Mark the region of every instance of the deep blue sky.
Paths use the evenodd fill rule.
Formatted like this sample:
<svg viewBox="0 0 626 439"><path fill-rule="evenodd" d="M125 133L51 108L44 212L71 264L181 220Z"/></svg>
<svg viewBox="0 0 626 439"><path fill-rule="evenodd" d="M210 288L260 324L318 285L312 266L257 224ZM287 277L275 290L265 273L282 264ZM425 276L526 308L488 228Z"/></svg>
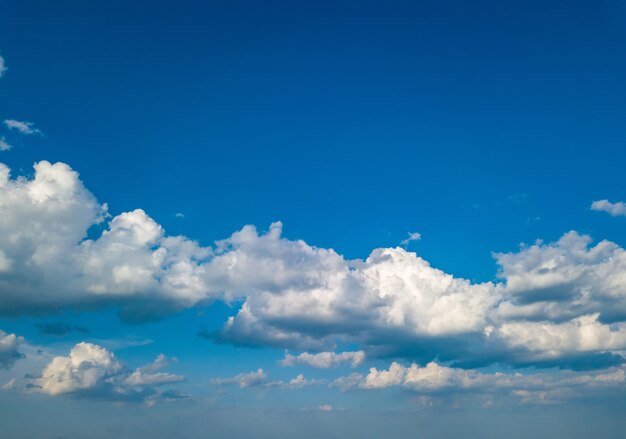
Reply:
<svg viewBox="0 0 626 439"><path fill-rule="evenodd" d="M365 257L373 247L396 245L409 230L423 233L420 249L434 264L470 278L489 279L494 273L489 251L512 251L519 242L555 238L570 228L616 240L625 238L617 226L584 212L591 199L622 197L626 107L625 6L617 2L399 2L394 4L337 2L112 2L103 3L6 1L0 19L1 48L10 69L0 87L2 116L35 121L47 135L6 155L7 164L28 170L34 160L66 161L81 173L88 187L116 213L140 206L174 233L184 233L208 244L249 222L265 228L272 220L283 220L287 235L335 249L349 257ZM173 219L176 211L187 215L183 222Z"/></svg>
<svg viewBox="0 0 626 439"><path fill-rule="evenodd" d="M0 6L0 53L9 68L0 82L0 119L32 120L44 135L26 137L4 131L14 148L0 156L16 175L32 175L32 163L41 160L68 162L101 202L107 202L113 215L141 207L171 234L183 234L207 246L250 223L265 231L272 221L282 220L286 237L333 249L347 258L364 258L376 247L394 247L412 231L423 235L408 247L447 273L477 281L494 280L497 268L490 252L514 252L522 242L553 241L571 229L626 246L624 221L589 209L593 199L626 200L626 4L619 1L493 1L321 2L56 1L4 0ZM216 344L193 335L203 328L215 330L235 311L218 304L198 316L195 309L140 327L121 325L112 311L67 314L51 318L89 327L90 337L159 341L127 352L125 360L141 364L161 351L180 358L179 372L188 375L224 376L273 363L282 350L252 350ZM3 319L1 329L22 334L35 343L48 343L32 324L46 318ZM59 343L70 346L85 335L73 333ZM246 367L232 368L232 358L239 358ZM174 336L180 333L191 335L185 342Z"/></svg>

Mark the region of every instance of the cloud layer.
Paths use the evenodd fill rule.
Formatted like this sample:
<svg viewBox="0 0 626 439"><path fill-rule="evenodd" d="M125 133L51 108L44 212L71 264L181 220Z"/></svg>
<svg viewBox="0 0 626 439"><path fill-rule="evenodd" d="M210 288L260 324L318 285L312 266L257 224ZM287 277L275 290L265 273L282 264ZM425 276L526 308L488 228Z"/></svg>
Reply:
<svg viewBox="0 0 626 439"><path fill-rule="evenodd" d="M494 254L498 267L499 282L473 283L436 269L414 253L401 248L376 248L365 260L347 260L333 251L282 237L282 223L273 223L267 233L259 233L254 226L247 226L211 247L203 247L183 236L168 237L161 226L140 209L111 216L106 205L98 202L68 165L37 162L33 178L12 179L8 168L0 164L0 314L20 315L70 307L120 306L123 318L142 320L215 300L243 303L215 337L234 343L314 351L285 359L286 363L334 365L347 359L329 352L344 344L358 345L367 357L406 357L424 364L436 359L468 368L491 363L589 368L621 364L626 341L626 257L623 247L604 240L592 246L591 238L571 231L553 243L537 242L516 252Z"/></svg>

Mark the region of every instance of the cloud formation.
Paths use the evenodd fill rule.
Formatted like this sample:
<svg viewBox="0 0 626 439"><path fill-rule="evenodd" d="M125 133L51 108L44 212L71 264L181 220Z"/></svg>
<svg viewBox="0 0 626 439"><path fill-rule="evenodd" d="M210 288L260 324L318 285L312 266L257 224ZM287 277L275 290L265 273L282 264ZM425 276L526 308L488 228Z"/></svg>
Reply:
<svg viewBox="0 0 626 439"><path fill-rule="evenodd" d="M594 201L593 202L590 209L597 211L603 211L608 213L612 216L626 216L626 203L620 202L612 203L606 199L602 200Z"/></svg>
<svg viewBox="0 0 626 439"><path fill-rule="evenodd" d="M270 380L268 375L261 367L256 371L248 372L225 378L215 378L211 380L211 384L216 386L235 385L242 389L247 388L253 388L264 389L275 388L293 390L299 389L313 385L325 383L325 380L307 380L304 375L300 374L288 381L276 380Z"/></svg>
<svg viewBox="0 0 626 439"><path fill-rule="evenodd" d="M566 399L581 398L598 393L622 394L626 388L626 375L624 367L615 367L595 372L581 372L563 371L544 373L486 373L473 370L465 370L443 366L435 362L431 362L422 367L414 363L407 367L393 361L387 370L370 369L367 375L353 376L349 387L344 387L344 390L367 389L367 390L399 387L415 393L431 395L444 395L473 392L484 395L489 394L504 396L512 396L522 402L561 402Z"/></svg>
<svg viewBox="0 0 626 439"><path fill-rule="evenodd" d="M0 58L0 78L4 75L7 70L6 64L4 59L1 55Z"/></svg>
<svg viewBox="0 0 626 439"><path fill-rule="evenodd" d="M401 241L400 245L407 247L409 243L413 241L417 241L421 239L421 234L417 232L409 232L407 238Z"/></svg>
<svg viewBox="0 0 626 439"><path fill-rule="evenodd" d="M1 330L0 331L0 368L8 369L8 368L12 367L15 361L24 356L19 351L19 345L23 342L23 338L13 334L9 334Z"/></svg>
<svg viewBox="0 0 626 439"><path fill-rule="evenodd" d="M504 364L573 367L605 367L623 362L622 351L626 350L626 252L616 244L605 240L593 245L590 237L571 231L552 244L538 241L515 252L493 254L499 267L497 282L474 283L436 269L414 253L398 247L374 249L366 259L347 260L333 250L311 246L303 241L283 238L281 222L273 223L265 234L248 225L211 247L203 247L183 236L168 236L157 222L140 209L111 217L106 204L99 204L68 165L37 162L33 179L12 179L8 168L0 164L0 313L14 315L68 308L119 306L125 319L146 319L216 300L242 304L236 315L230 317L216 337L235 344L272 346L313 352L285 358L286 363L331 365L344 360L331 352L344 343L356 345L369 357L402 357L425 363L437 359L472 368L498 361ZM89 229L100 231L87 235Z"/></svg>
<svg viewBox="0 0 626 439"><path fill-rule="evenodd" d="M14 120L15 119L7 119L2 123L10 130L14 130L26 135L39 134L40 130L34 127L34 123L30 122Z"/></svg>
<svg viewBox="0 0 626 439"><path fill-rule="evenodd" d="M7 151L11 149L12 147L4 138L0 138L0 151Z"/></svg>
<svg viewBox="0 0 626 439"><path fill-rule="evenodd" d="M365 353L362 351L353 351L351 352L343 352L339 353L331 352L321 352L313 354L306 352L300 354L296 356L286 353L285 358L280 361L281 366L286 366L307 365L316 368L327 368L336 367L347 362L352 368L357 367L362 364L365 359Z"/></svg>
<svg viewBox="0 0 626 439"><path fill-rule="evenodd" d="M68 356L57 356L43 369L41 377L35 380L41 392L51 395L59 395L64 394L76 396L122 400L144 400L148 398L153 398L156 393L155 386L182 381L185 377L158 371L166 365L166 358L161 354L154 363L141 367L131 372L116 358L114 354L99 346L91 343L82 342L75 345L71 350Z"/></svg>

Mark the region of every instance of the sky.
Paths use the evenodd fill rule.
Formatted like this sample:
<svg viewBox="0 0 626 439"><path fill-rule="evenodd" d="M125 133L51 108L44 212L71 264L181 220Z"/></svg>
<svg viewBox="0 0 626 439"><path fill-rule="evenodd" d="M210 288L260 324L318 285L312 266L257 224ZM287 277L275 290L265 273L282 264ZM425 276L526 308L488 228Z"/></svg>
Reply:
<svg viewBox="0 0 626 439"><path fill-rule="evenodd" d="M497 438L624 438L626 428L626 5L616 1L536 1L288 2L110 1L106 2L5 0L0 7L0 438L340 437Z"/></svg>

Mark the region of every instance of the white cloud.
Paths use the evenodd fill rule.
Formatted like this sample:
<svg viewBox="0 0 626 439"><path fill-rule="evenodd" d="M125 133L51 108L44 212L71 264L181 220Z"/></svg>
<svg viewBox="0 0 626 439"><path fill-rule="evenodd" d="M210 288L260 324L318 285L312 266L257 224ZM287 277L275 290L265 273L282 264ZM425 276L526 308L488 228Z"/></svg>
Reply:
<svg viewBox="0 0 626 439"><path fill-rule="evenodd" d="M185 380L184 376L158 371L167 366L168 361L165 355L160 354L153 363L138 368L129 375L124 381L125 384L132 386L152 386L179 382Z"/></svg>
<svg viewBox="0 0 626 439"><path fill-rule="evenodd" d="M621 395L626 389L626 375L624 367L616 367L590 372L554 371L543 373L505 373L501 372L489 373L446 367L431 361L423 368L413 363L408 368L394 361L386 371L372 368L367 376L352 380L351 387L343 390L368 389L380 389L392 387L399 387L419 394L448 395L473 392L483 395L493 394L503 396L513 396L522 402L559 402L563 400L578 397L583 398L594 393L611 392Z"/></svg>
<svg viewBox="0 0 626 439"><path fill-rule="evenodd" d="M256 387L268 384L268 376L261 367L256 371L238 374L232 377L224 378L215 378L211 380L211 384L216 385L236 385L241 388Z"/></svg>
<svg viewBox="0 0 626 439"><path fill-rule="evenodd" d="M40 377L35 382L40 388L41 392L51 395L58 395L65 394L124 400L153 400L158 396L153 388L157 386L182 381L185 377L158 371L166 365L166 359L164 355L159 355L153 363L139 368L131 372L110 352L100 346L90 343L82 342L75 345L71 350L68 356L56 356L45 366Z"/></svg>
<svg viewBox="0 0 626 439"><path fill-rule="evenodd" d="M78 344L72 349L67 357L56 357L43 369L41 377L37 381L43 392L52 395L76 392L82 390L92 390L98 387L104 387L107 383L107 379L114 376L122 371L122 365L113 354L98 346L84 342Z"/></svg>
<svg viewBox="0 0 626 439"><path fill-rule="evenodd" d="M9 334L1 330L0 331L0 368L10 368L16 360L24 356L19 351L20 344L23 343L23 338L14 334Z"/></svg>
<svg viewBox="0 0 626 439"><path fill-rule="evenodd" d="M333 406L328 404L324 404L319 406L318 407L318 411L328 412L333 411Z"/></svg>
<svg viewBox="0 0 626 439"><path fill-rule="evenodd" d="M597 211L603 211L608 213L613 216L626 216L626 203L622 202L611 203L606 199L595 201L592 202L591 209Z"/></svg>
<svg viewBox="0 0 626 439"><path fill-rule="evenodd" d="M387 355L428 361L438 357L469 364L498 361L507 364L524 364L582 355L613 355L614 362L626 347L623 323L626 319L626 252L616 244L604 240L591 247L591 238L571 231L554 243L523 246L518 252L495 254L501 282L473 283L438 270L414 253L400 248L375 248L365 260L348 260L333 251L282 237L282 223L273 223L266 234L249 225L209 249L183 236L169 237L160 225L140 209L110 217L105 204L99 204L68 165L37 162L33 179L10 178L9 168L0 164L0 313L18 315L36 311L75 307L120 305L125 317L138 319L175 311L212 300L243 301L240 311L226 322L220 335L223 340L250 345L259 344L299 350L330 351L345 343L358 345L368 356ZM332 365L353 360L331 352L308 353L286 357L286 363ZM87 230L99 223L104 230L100 235L87 240ZM561 344L535 342L538 336L542 340L559 339ZM579 341L580 337L596 337L597 343Z"/></svg>
<svg viewBox="0 0 626 439"><path fill-rule="evenodd" d="M11 149L13 147L9 143L8 144L4 138L0 138L0 151L7 151Z"/></svg>
<svg viewBox="0 0 626 439"><path fill-rule="evenodd" d="M277 388L292 390L301 389L313 385L325 383L325 380L308 380L301 373L289 381L275 380L270 380L266 372L261 368L257 369L259 370L246 373L241 373L232 377L222 378L215 378L210 381L212 385L235 385L241 388L258 388L262 389Z"/></svg>
<svg viewBox="0 0 626 439"><path fill-rule="evenodd" d="M336 367L344 363L349 363L352 367L356 367L363 363L365 359L365 353L362 351L355 351L351 352L343 352L339 353L329 352L322 352L314 354L306 352L300 354L296 356L286 353L284 359L279 363L283 366L287 366L306 365L317 368L327 368Z"/></svg>
<svg viewBox="0 0 626 439"><path fill-rule="evenodd" d="M7 70L7 69L4 58L1 55L0 58L0 78L2 77Z"/></svg>
<svg viewBox="0 0 626 439"><path fill-rule="evenodd" d="M7 119L3 121L7 128L11 130L15 130L21 133L26 135L39 134L41 133L39 129L34 128L34 123L30 122L20 121L12 119Z"/></svg>
<svg viewBox="0 0 626 439"><path fill-rule="evenodd" d="M591 238L573 231L564 235L555 243L545 244L540 241L530 247L523 247L519 253L494 254L501 268L500 275L506 282L507 299L499 307L500 317L504 319L514 319L551 320L560 321L600 312L612 320L626 320L626 252L616 244L608 241L602 241L591 247Z"/></svg>
<svg viewBox="0 0 626 439"><path fill-rule="evenodd" d="M401 245L406 247L409 243L413 241L417 241L421 239L421 234L417 232L409 232L407 238L400 242Z"/></svg>

